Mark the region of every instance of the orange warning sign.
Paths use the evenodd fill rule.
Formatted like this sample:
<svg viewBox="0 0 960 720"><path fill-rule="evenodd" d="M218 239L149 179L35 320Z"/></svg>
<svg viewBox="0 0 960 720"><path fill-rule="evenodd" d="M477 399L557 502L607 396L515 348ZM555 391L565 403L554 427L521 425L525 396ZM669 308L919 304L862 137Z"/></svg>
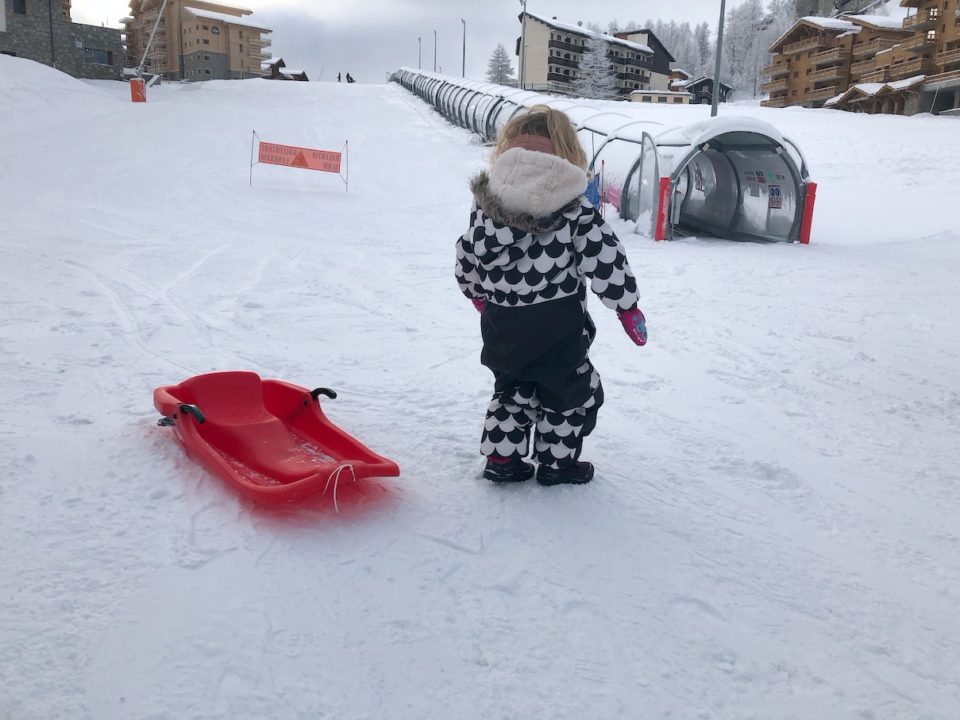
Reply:
<svg viewBox="0 0 960 720"><path fill-rule="evenodd" d="M341 167L341 152L326 151L262 142L259 145L259 152L258 161L262 163L301 168L325 172L340 173Z"/></svg>

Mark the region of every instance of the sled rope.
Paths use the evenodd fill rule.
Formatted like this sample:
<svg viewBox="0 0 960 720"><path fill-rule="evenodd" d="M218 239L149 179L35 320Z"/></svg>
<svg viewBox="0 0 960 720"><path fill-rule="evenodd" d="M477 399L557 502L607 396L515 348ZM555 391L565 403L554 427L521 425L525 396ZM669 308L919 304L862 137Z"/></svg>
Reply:
<svg viewBox="0 0 960 720"><path fill-rule="evenodd" d="M339 514L339 510L337 498L337 490L340 476L344 469L349 469L352 475L355 483L357 479L355 473L354 468L352 463L345 463L340 465L331 472L324 487L324 494L325 494L332 480L333 483L333 496L335 511Z"/></svg>

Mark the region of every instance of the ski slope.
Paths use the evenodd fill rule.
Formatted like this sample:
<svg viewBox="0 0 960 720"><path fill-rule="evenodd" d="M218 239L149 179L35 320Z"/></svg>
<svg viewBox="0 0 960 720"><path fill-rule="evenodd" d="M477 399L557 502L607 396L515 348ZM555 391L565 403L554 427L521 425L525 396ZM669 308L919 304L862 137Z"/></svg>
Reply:
<svg viewBox="0 0 960 720"><path fill-rule="evenodd" d="M640 284L652 340L640 350L626 339L614 315L592 303L600 334L591 355L604 380L607 402L583 455L597 465L597 480L585 487L493 487L480 479L479 434L492 383L479 361L479 319L453 279L453 244L469 219L468 177L483 165L487 150L398 86L323 83L217 82L152 88L147 105L132 105L125 84L79 82L28 61L0 56L0 500L0 716L3 720L222 718L469 719L666 718L708 720L953 720L960 716L960 334L960 235L956 223L960 126L956 121L733 106L722 110L768 119L799 142L820 185L812 246L762 245L691 239L657 245L615 222ZM246 504L184 456L151 407L152 388L218 369L244 369L341 394L324 406L331 419L401 465L401 477L339 490L339 515L328 495L302 507L268 511ZM350 140L350 190L335 176L259 165L248 187L251 131L268 141L336 150ZM651 108L651 118L677 125L705 117L706 107Z"/></svg>

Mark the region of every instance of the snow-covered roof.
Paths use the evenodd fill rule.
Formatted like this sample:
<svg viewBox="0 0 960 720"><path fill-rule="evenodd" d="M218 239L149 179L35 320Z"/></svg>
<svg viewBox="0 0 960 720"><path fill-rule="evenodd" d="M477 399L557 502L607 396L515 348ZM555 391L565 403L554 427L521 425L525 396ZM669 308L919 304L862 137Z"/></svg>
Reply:
<svg viewBox="0 0 960 720"><path fill-rule="evenodd" d="M904 30L901 19L882 15L843 15L842 18L858 23L860 23L882 29L894 30L898 30L906 32L913 32L909 30Z"/></svg>
<svg viewBox="0 0 960 720"><path fill-rule="evenodd" d="M693 77L693 75L685 70L681 68L672 68L670 73L679 73L683 75L689 79Z"/></svg>
<svg viewBox="0 0 960 720"><path fill-rule="evenodd" d="M639 94L677 96L685 96L692 97L691 93L685 91L665 90L656 89L642 90L639 89L631 91L630 95Z"/></svg>
<svg viewBox="0 0 960 720"><path fill-rule="evenodd" d="M702 76L696 79L685 82L685 87L690 87L694 85L700 84L701 82L708 81L713 82L713 78L708 76ZM726 83L721 80L720 83L721 87L732 91L733 87L727 83Z"/></svg>
<svg viewBox="0 0 960 720"><path fill-rule="evenodd" d="M843 32L859 32L859 26L851 22L835 18L830 18L815 16L806 16L801 18L777 39L768 49L772 52L777 52L777 48L802 25L806 23L824 30L833 30Z"/></svg>
<svg viewBox="0 0 960 720"><path fill-rule="evenodd" d="M834 106L846 97L857 93L868 96L875 96L885 89L892 91L896 91L905 89L925 81L925 75L919 75L906 79L888 83L860 83L850 86L845 92L830 99L824 104L827 106Z"/></svg>
<svg viewBox="0 0 960 720"><path fill-rule="evenodd" d="M554 19L548 19L544 17L527 11L526 15L554 28L586 36L597 39L601 39L609 43L627 47L641 53L646 54L653 55L654 51L647 45L624 40L605 33L601 33L591 30L586 27L560 22Z"/></svg>
<svg viewBox="0 0 960 720"><path fill-rule="evenodd" d="M806 22L825 29L845 31L855 30L857 26L852 22L838 18L830 18L815 16L805 16L800 19L801 22Z"/></svg>
<svg viewBox="0 0 960 720"><path fill-rule="evenodd" d="M741 133L745 132L758 134L769 138L780 145L784 143L782 134L771 124L761 120L745 116L737 116L725 117L721 116L709 119L687 126L666 131L655 138L658 145L693 146L701 145L719 136L735 132Z"/></svg>
<svg viewBox="0 0 960 720"><path fill-rule="evenodd" d="M893 90L898 90L907 88L922 82L926 79L926 75L919 75L893 82L886 84Z"/></svg>
<svg viewBox="0 0 960 720"><path fill-rule="evenodd" d="M197 9L189 7L185 9L196 17L219 21L231 24L244 26L254 28L266 32L273 32L269 28L252 21L251 18L243 17Z"/></svg>

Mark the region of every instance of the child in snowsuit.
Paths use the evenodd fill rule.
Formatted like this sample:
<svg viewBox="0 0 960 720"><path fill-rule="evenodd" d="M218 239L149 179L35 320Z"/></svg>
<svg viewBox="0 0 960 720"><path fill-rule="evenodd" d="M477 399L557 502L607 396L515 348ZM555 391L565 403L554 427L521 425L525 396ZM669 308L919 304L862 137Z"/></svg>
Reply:
<svg viewBox="0 0 960 720"><path fill-rule="evenodd" d="M593 430L604 397L599 377L587 355L596 330L586 308L586 282L606 306L617 312L627 333L638 346L646 343L645 319L639 308L636 282L618 238L583 194L587 184L586 159L569 119L562 112L538 105L503 126L488 169L470 182L475 201L468 231L456 242L456 277L461 290L481 313L482 363L494 372L495 385L481 440L481 452L488 458L483 477L498 483L525 481L534 475L534 466L523 459L528 453L532 428L537 429L533 457L537 462L536 475L540 484L585 483L593 478L593 465L579 459L583 439Z"/></svg>

